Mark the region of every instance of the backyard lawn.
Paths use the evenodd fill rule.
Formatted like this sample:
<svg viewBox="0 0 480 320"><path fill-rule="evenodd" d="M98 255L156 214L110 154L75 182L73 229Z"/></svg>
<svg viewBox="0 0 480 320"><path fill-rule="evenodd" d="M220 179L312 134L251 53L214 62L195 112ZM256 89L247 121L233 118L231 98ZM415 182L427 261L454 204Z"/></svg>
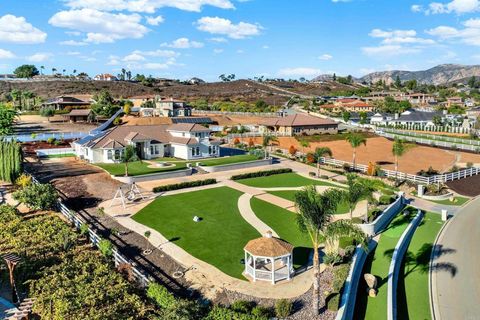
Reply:
<svg viewBox="0 0 480 320"><path fill-rule="evenodd" d="M248 241L261 236L256 230L241 217L238 209L237 202L242 193L226 186L210 189L160 197L136 214L132 219L158 231L165 237L188 252L195 257L214 266L223 272L233 277L244 279L242 275L244 267L239 261L245 257L243 249ZM199 223L193 221L193 216L198 216L202 219Z"/></svg>
<svg viewBox="0 0 480 320"><path fill-rule="evenodd" d="M432 248L436 237L441 228L443 223L439 214L427 212L424 217L422 222L415 232L408 248L404 261L403 273L400 273L398 287L398 319L431 319L430 306L428 272Z"/></svg>
<svg viewBox="0 0 480 320"><path fill-rule="evenodd" d="M227 157L217 158L209 160L199 160L202 166L215 166L231 164L259 160L258 156L246 154L244 155L239 155Z"/></svg>
<svg viewBox="0 0 480 320"><path fill-rule="evenodd" d="M248 186L260 188L290 187L301 187L310 185L314 185L329 186L338 187L337 185L324 181L310 179L299 175L295 173L286 173L282 174L278 174L264 177L253 178L238 180L236 181Z"/></svg>
<svg viewBox="0 0 480 320"><path fill-rule="evenodd" d="M293 257L294 267L297 268L307 264L311 248L311 242L307 234L300 231L296 222L296 214L290 211L271 204L259 199L253 197L250 202L251 206L257 217L270 227L279 235L279 237L295 246Z"/></svg>
<svg viewBox="0 0 480 320"><path fill-rule="evenodd" d="M375 250L371 252L367 258L362 275L365 273L370 273L376 276L378 284L378 293L376 298L367 297L366 286L363 276L360 280L360 285L357 294L356 308L355 313L358 319L385 319L387 314L387 290L388 272L391 260L391 257L399 239L414 216L415 210L412 210L412 213L408 215L399 214L390 224L385 231L381 233L379 242Z"/></svg>
<svg viewBox="0 0 480 320"><path fill-rule="evenodd" d="M51 159L56 158L62 158L71 157L75 157L77 156L73 153L65 153L63 154L53 154L45 156L45 158Z"/></svg>
<svg viewBox="0 0 480 320"><path fill-rule="evenodd" d="M155 168L148 168L151 164L144 161L136 161L128 164L128 170L130 176L136 176L155 173L161 172L174 171L184 169L186 169L186 162L175 162L175 167L171 167L161 168L162 167ZM125 173L125 164L121 163L100 163L95 165L100 167L107 171L112 175L117 176L123 176Z"/></svg>
<svg viewBox="0 0 480 320"><path fill-rule="evenodd" d="M295 194L299 191L291 190L285 190L283 191L269 191L268 193L272 194L290 201L295 201ZM349 213L349 208L347 203L343 201L342 201L337 208L337 210L336 214L344 214Z"/></svg>
<svg viewBox="0 0 480 320"><path fill-rule="evenodd" d="M462 206L471 199L468 198L456 196L455 196L453 202L448 199L446 200L441 200L435 201L429 200L429 201L443 205L460 206Z"/></svg>

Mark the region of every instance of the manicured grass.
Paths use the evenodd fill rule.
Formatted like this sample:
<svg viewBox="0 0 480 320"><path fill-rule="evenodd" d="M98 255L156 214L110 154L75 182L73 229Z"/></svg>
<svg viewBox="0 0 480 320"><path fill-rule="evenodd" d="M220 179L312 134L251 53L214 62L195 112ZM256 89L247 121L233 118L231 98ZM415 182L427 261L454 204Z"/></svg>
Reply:
<svg viewBox="0 0 480 320"><path fill-rule="evenodd" d="M174 167L160 168L148 168L151 164L144 161L136 161L128 164L128 170L130 176L136 176L155 173L160 172L174 171L184 169L186 168L186 162L176 162ZM96 165L109 172L111 175L118 176L123 176L125 173L125 164L121 163L101 163Z"/></svg>
<svg viewBox="0 0 480 320"><path fill-rule="evenodd" d="M306 178L295 173L283 173L285 174L280 174L263 177L253 178L238 180L236 181L248 186L260 188L290 187L301 187L311 185L317 185L338 187L338 186L328 182Z"/></svg>
<svg viewBox="0 0 480 320"><path fill-rule="evenodd" d="M319 142L333 141L346 140L348 134L344 133L339 133L335 134L323 134L308 136L295 136L298 141ZM372 138L376 136L372 133L366 132L358 132L357 134L365 138Z"/></svg>
<svg viewBox="0 0 480 320"><path fill-rule="evenodd" d="M362 274L371 273L377 277L377 282L378 296L373 298L367 296L365 282L362 277L357 294L356 310L355 313L357 319L370 319L374 320L381 319L386 319L387 311L387 290L388 272L391 260L391 257L399 239L411 220L414 216L414 213L407 215L399 214L390 224L385 231L381 234L379 242L375 250L368 255Z"/></svg>
<svg viewBox="0 0 480 320"><path fill-rule="evenodd" d="M217 158L209 160L202 160L198 161L200 162L202 166L216 166L223 165L232 164L251 161L259 160L257 156L253 155L245 154L247 155L238 155L234 156Z"/></svg>
<svg viewBox="0 0 480 320"><path fill-rule="evenodd" d="M460 206L462 206L463 205L471 199L463 197L456 196L455 198L454 196L454 200L453 202L448 199L446 200L440 200L436 201L428 200L430 201L439 204L443 205Z"/></svg>
<svg viewBox="0 0 480 320"><path fill-rule="evenodd" d="M290 201L295 201L295 194L299 191L291 190L286 190L284 191L269 191L268 193L272 194ZM345 202L341 202L338 207L337 210L336 214L344 214L349 213L349 208L347 203Z"/></svg>
<svg viewBox="0 0 480 320"><path fill-rule="evenodd" d="M168 239L188 252L195 257L214 266L223 272L233 277L244 279L242 275L244 267L239 261L245 257L243 249L248 241L261 236L255 229L242 218L239 212L237 202L242 193L236 190L226 187L210 189L160 197L132 217L136 221L156 230ZM200 222L193 222L194 215L203 218Z"/></svg>
<svg viewBox="0 0 480 320"><path fill-rule="evenodd" d="M57 158L74 157L76 157L77 156L73 153L67 153L63 154L54 154L48 155L44 157L41 158L46 158L50 159Z"/></svg>
<svg viewBox="0 0 480 320"><path fill-rule="evenodd" d="M398 319L431 319L430 306L428 272L432 248L436 237L443 223L439 214L427 212L424 217L420 225L415 232L409 245L403 264L402 272L400 273L397 292L398 304Z"/></svg>
<svg viewBox="0 0 480 320"><path fill-rule="evenodd" d="M300 231L296 222L296 214L288 210L279 207L254 197L250 202L251 206L257 217L274 230L279 236L279 237L295 246L293 257L294 267L297 268L307 264L310 252L312 247L308 235Z"/></svg>

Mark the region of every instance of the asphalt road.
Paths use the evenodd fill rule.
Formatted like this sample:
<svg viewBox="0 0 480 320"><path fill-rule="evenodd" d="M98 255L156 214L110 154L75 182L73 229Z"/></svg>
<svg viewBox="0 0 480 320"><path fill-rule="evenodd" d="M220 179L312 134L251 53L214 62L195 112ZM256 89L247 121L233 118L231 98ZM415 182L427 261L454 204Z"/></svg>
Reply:
<svg viewBox="0 0 480 320"><path fill-rule="evenodd" d="M460 319L480 319L480 199L478 198L459 211L444 229L435 248L437 253L433 262L432 281L432 292L435 320Z"/></svg>

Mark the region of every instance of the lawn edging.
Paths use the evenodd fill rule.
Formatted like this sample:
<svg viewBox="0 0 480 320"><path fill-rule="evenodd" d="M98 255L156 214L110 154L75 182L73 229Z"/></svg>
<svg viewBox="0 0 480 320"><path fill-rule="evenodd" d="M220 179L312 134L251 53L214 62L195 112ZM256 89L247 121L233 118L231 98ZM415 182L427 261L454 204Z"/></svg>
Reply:
<svg viewBox="0 0 480 320"><path fill-rule="evenodd" d="M391 220L402 210L405 204L405 197L403 192L400 192L398 198L383 211L383 213L378 216L372 223L366 224L356 224L364 233L371 237L377 234L382 231L384 227L388 225Z"/></svg>
<svg viewBox="0 0 480 320"><path fill-rule="evenodd" d="M398 241L393 253L389 269L388 277L387 296L387 320L397 320L397 293L398 279L401 265L405 254L411 240L418 226L422 220L424 216L424 212L419 210L419 212L411 222Z"/></svg>
<svg viewBox="0 0 480 320"><path fill-rule="evenodd" d="M165 179L181 177L188 176L192 175L193 168L187 168L187 169L172 171L152 173L143 175L124 177L126 176L117 176L111 175L112 178L123 183L130 184L138 182L142 182L158 180Z"/></svg>
<svg viewBox="0 0 480 320"><path fill-rule="evenodd" d="M368 253L359 245L356 249L354 254L352 258L352 261L349 273L344 285L343 291L341 297L340 304L335 320L348 320L353 319L357 294L358 287L361 277L364 265L369 252L370 252L376 247L377 243L375 240L371 239L368 244Z"/></svg>
<svg viewBox="0 0 480 320"><path fill-rule="evenodd" d="M244 169L261 166L270 165L273 163L273 159L269 159L255 160L251 161L235 163L231 164L227 164L215 166L199 166L199 168L205 171L210 173L227 171L232 170L237 170Z"/></svg>
<svg viewBox="0 0 480 320"><path fill-rule="evenodd" d="M431 201L437 201L448 200L455 195L451 192L449 192L449 193L441 195L435 196L422 195L420 198Z"/></svg>
<svg viewBox="0 0 480 320"><path fill-rule="evenodd" d="M155 193L164 192L183 189L215 184L217 183L217 179L207 179L203 180L200 180L185 182L155 187L153 189L154 194Z"/></svg>
<svg viewBox="0 0 480 320"><path fill-rule="evenodd" d="M283 169L279 169L263 171L252 172L243 174L235 175L230 178L233 181L246 179L253 178L265 177L273 175L281 174L286 173L291 173L294 171L293 170L289 168L285 168Z"/></svg>

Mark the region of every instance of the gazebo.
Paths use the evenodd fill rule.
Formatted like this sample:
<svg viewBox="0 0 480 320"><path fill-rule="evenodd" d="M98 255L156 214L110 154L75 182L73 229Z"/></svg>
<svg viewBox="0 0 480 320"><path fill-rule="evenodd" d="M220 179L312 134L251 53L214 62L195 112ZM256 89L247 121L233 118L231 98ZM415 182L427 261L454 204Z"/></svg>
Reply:
<svg viewBox="0 0 480 320"><path fill-rule="evenodd" d="M259 280L264 281L271 281L273 285L278 281L286 279L290 281L293 270L293 251L294 247L289 243L281 239L272 236L272 232L268 231L263 237L251 240L247 244L244 248L245 254L245 274L252 277L253 281Z"/></svg>

